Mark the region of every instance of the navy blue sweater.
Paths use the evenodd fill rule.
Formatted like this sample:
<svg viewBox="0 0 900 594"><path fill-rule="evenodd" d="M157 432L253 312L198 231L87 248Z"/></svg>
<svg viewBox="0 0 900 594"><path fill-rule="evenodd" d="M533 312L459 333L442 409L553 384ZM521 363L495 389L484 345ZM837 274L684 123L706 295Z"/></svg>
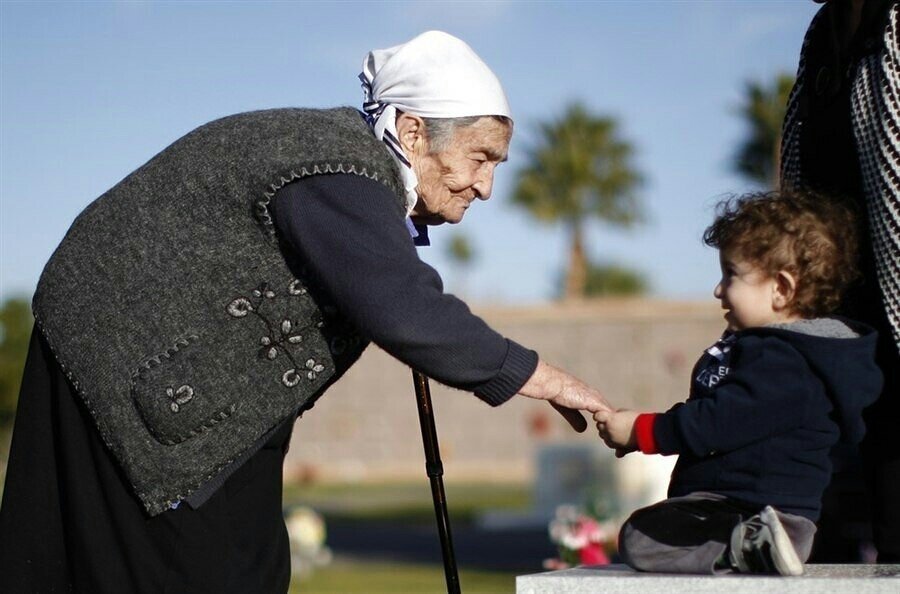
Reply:
<svg viewBox="0 0 900 594"><path fill-rule="evenodd" d="M538 362L538 354L497 333L457 298L444 292L439 274L419 258L394 196L386 186L362 176L346 174L309 176L284 186L273 201L276 226L283 237L311 268L344 315L351 320L364 336L398 359L444 384L471 392L493 407L502 404L518 392L534 372Z"/></svg>
<svg viewBox="0 0 900 594"><path fill-rule="evenodd" d="M830 449L840 440L856 444L865 432L861 410L876 400L883 378L873 359L877 334L868 326L843 320L860 335L855 338L835 338L818 336L772 327L754 328L738 332L726 340L724 349L709 349L694 368L690 398L654 419L653 436L660 454L680 454L669 487L670 498L700 491L716 493L753 504L772 505L780 510L817 520L821 507L821 496L831 477Z"/></svg>

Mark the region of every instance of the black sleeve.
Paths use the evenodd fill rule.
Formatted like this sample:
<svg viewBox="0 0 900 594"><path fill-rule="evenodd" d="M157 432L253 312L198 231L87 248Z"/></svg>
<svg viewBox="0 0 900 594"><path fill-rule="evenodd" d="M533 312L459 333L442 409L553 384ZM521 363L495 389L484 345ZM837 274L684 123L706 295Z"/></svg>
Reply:
<svg viewBox="0 0 900 594"><path fill-rule="evenodd" d="M456 297L443 293L443 285L437 272L419 259L407 228L396 196L382 184L362 176L347 174L311 176L286 185L276 193L272 206L278 232L307 263L344 315L369 339L398 359L444 384L473 392L490 405L499 405L518 392L537 367L537 354L495 332Z"/></svg>

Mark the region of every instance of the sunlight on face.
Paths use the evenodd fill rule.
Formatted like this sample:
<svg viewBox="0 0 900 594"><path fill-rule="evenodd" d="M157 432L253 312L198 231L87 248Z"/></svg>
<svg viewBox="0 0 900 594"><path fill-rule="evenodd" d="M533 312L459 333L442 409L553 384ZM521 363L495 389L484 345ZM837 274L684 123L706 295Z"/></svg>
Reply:
<svg viewBox="0 0 900 594"><path fill-rule="evenodd" d="M730 330L734 331L763 326L780 321L780 314L774 310L773 303L777 282L754 265L727 251L720 251L720 264L722 275L721 279L714 289L714 296L720 300L723 309L727 310L725 316Z"/></svg>
<svg viewBox="0 0 900 594"><path fill-rule="evenodd" d="M506 160L512 132L511 126L489 117L483 117L472 125L456 129L446 150L432 154L424 153L411 160L418 180L417 192L419 199L411 214L418 222L427 224L456 223L460 222L468 208L476 198L486 200L491 196L494 172L497 165Z"/></svg>

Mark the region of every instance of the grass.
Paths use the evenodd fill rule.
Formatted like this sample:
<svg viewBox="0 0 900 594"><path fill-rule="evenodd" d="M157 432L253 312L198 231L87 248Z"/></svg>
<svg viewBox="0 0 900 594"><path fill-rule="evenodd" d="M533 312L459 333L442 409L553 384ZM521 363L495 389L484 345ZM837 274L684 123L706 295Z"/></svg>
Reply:
<svg viewBox="0 0 900 594"><path fill-rule="evenodd" d="M434 523L434 510L431 489L426 477L420 481L412 483L317 484L309 485L287 484L284 489L284 504L287 509L295 505L307 505L321 513L327 522L348 520L358 523L361 531L370 522L401 522L408 525ZM317 568L309 577L295 577L291 585L290 594L358 593L375 594L385 593L412 594L442 593L447 591L443 566L392 562L339 559L326 566ZM453 483L445 486L450 516L454 525L472 522L482 512L493 509L526 510L531 506L531 488L520 484ZM468 593L505 593L515 591L515 573L460 569L460 583L462 591Z"/></svg>
<svg viewBox="0 0 900 594"><path fill-rule="evenodd" d="M313 485L284 485L284 504L286 508L300 504L312 507L329 519L368 521L394 521L410 523L434 522L433 499L428 481L424 478L420 483L380 483ZM450 517L455 522L467 523L472 521L482 512L493 509L516 510L527 510L531 503L531 490L529 486L518 484L453 483L445 486Z"/></svg>
<svg viewBox="0 0 900 594"><path fill-rule="evenodd" d="M447 591L443 567L439 565L418 565L391 563L344 562L337 561L325 567L317 569L310 577L293 580L289 594L347 594L356 592L370 594L392 593L415 594L443 593ZM506 593L515 591L515 575L506 573L460 570L461 591L468 593Z"/></svg>

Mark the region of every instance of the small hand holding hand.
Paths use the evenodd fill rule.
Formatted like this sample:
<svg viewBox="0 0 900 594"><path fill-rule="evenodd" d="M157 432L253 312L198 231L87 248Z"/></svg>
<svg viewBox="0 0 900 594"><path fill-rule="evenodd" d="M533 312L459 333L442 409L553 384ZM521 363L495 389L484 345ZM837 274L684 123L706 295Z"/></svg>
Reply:
<svg viewBox="0 0 900 594"><path fill-rule="evenodd" d="M635 421L640 412L623 409L617 411L607 410L595 412L593 416L600 436L607 446L616 450L616 456L620 458L629 453L637 450L637 443L634 428Z"/></svg>

